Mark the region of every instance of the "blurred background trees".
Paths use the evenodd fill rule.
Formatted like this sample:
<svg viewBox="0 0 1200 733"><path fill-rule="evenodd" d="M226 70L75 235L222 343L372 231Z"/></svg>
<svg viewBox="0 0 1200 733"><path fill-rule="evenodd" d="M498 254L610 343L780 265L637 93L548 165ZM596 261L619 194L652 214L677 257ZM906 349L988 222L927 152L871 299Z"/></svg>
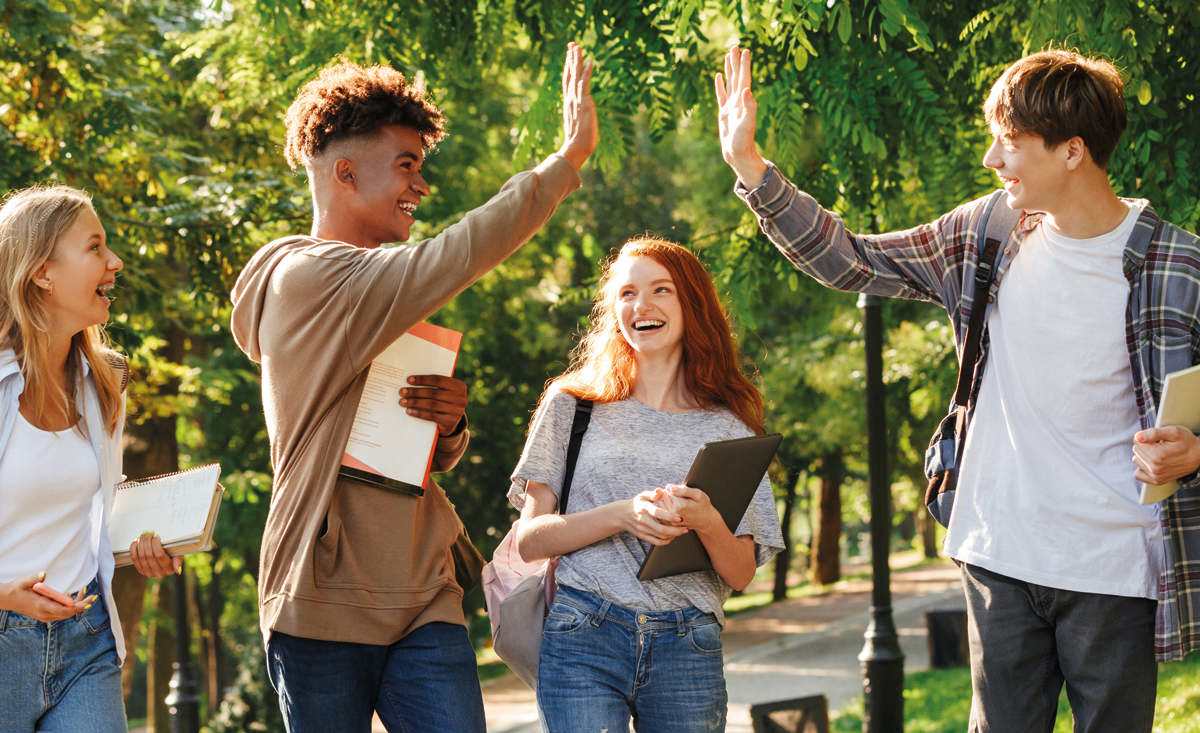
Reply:
<svg viewBox="0 0 1200 733"><path fill-rule="evenodd" d="M602 127L601 146L584 176L585 185L528 245L433 318L466 334L457 373L471 385L472 448L461 466L440 480L486 554L514 517L503 498L531 411L546 380L561 371L585 319L602 259L627 238L648 231L693 246L714 272L737 326L748 367L757 371L768 402L768 427L787 436L773 474L791 547L777 566L776 598L800 575L830 583L866 525L861 334L854 296L826 290L797 274L775 253L737 198L717 148L711 82L725 48L736 41L754 51L760 145L786 174L859 231L914 226L994 187L993 175L978 165L988 138L979 110L989 85L1009 61L1053 44L1113 58L1126 76L1130 126L1110 168L1118 192L1149 199L1162 215L1194 231L1200 219L1195 177L1200 16L1191 0L954 3L931 0L488 0L238 1L206 0L0 0L0 190L55 180L92 191L114 247L125 259L109 335L134 361L126 473L137 476L220 460L227 492L215 552L189 560L197 658L202 662L213 729L240 730L275 713L263 679L254 590L260 535L272 484L255 367L232 345L227 294L242 264L257 247L284 233L308 231L306 182L282 161L283 112L298 87L338 56L362 63L389 63L428 88L449 118L450 134L426 164L433 191L412 238L434 234L558 144L558 73L566 41L578 38L598 63L594 86ZM923 444L948 400L954 376L953 343L942 312L932 305L893 301L884 307L889 335L885 358L898 545L914 544L935 555L937 540L920 507ZM135 575L119 579L138 665L130 711L162 723L149 700L162 700L170 663L170 621L164 594ZM216 712L226 687L242 691Z"/></svg>

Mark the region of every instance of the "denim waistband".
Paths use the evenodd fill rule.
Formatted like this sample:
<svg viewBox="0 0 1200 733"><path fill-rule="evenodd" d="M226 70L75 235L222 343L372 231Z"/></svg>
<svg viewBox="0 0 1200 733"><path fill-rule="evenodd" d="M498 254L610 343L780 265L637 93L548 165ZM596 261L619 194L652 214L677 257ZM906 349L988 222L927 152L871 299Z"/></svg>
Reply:
<svg viewBox="0 0 1200 733"><path fill-rule="evenodd" d="M692 627L701 626L719 622L714 614L704 612L693 606L677 609L660 611L640 610L628 608L609 601L593 593L569 586L559 585L554 598L555 603L562 602L590 616L593 624L597 625L606 620L640 631L663 631L674 630L683 635Z"/></svg>

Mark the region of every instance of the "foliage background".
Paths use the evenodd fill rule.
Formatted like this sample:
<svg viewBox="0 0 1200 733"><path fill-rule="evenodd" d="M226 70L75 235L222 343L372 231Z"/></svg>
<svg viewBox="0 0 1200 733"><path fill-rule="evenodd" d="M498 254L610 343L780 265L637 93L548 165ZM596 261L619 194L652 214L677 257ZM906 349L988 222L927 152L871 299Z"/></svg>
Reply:
<svg viewBox="0 0 1200 733"><path fill-rule="evenodd" d="M450 136L427 162L433 188L412 238L433 235L557 145L559 70L566 41L578 38L598 63L594 88L602 125L601 145L577 192L534 240L433 319L466 332L458 373L471 384L473 443L468 459L441 480L485 553L503 535L513 515L502 498L530 413L547 378L559 372L584 320L601 260L627 237L649 231L692 245L711 268L735 319L748 366L757 370L769 404L768 425L788 437L776 476L781 494L826 484L840 489L839 518L851 539L866 526L861 334L854 296L827 291L789 270L736 199L716 144L711 77L726 46L737 41L754 51L762 148L786 174L860 230L912 227L992 188L995 178L978 164L988 139L979 110L989 85L1008 61L1053 44L1113 58L1125 74L1130 125L1110 168L1115 187L1124 195L1148 198L1166 218L1194 230L1200 218L1195 179L1200 14L1191 0L1054 0L963 3L944 0L503 0L334 3L323 0L0 0L0 190L54 180L91 190L114 247L126 260L109 334L134 360L128 473L220 460L228 493L218 532L220 551L190 562L208 641L216 640L219 690L232 680L231 658L259 659L253 579L271 482L256 370L234 346L228 331L228 292L243 262L263 242L310 225L305 182L282 162L282 113L299 85L336 57L392 65L427 86L450 120ZM934 306L893 301L885 306L888 339L885 356L898 541L912 540L924 440L950 394L953 346L944 318ZM170 623L151 607L140 622L146 633ZM797 533L798 543L811 542L809 519Z"/></svg>

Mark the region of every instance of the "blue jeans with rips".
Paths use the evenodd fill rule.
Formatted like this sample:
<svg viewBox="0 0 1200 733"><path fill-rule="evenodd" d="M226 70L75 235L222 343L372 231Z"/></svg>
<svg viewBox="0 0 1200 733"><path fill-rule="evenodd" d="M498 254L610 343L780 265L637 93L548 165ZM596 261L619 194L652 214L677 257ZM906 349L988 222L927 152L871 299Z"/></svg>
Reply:
<svg viewBox="0 0 1200 733"><path fill-rule="evenodd" d="M13 611L0 610L0 731L7 733L73 733L77 731L96 733L124 733L127 729L121 682L121 668L108 612L101 597L88 611L66 620L48 623L41 622ZM94 579L87 587L87 594L101 595L99 581Z"/></svg>
<svg viewBox="0 0 1200 733"><path fill-rule="evenodd" d="M632 720L637 733L693 733L725 730L727 695L723 670L721 627L714 616L692 607L669 611L638 611L613 604L593 594L567 586L560 586L545 621L539 661L537 696L544 727L551 733L624 733Z"/></svg>
<svg viewBox="0 0 1200 733"><path fill-rule="evenodd" d="M389 733L415 733L429 731L449 733L484 733L485 723L475 655L464 626L436 621L419 627L391 646L309 639L272 631L267 647L268 670L289 733L370 733L373 712L377 712Z"/></svg>

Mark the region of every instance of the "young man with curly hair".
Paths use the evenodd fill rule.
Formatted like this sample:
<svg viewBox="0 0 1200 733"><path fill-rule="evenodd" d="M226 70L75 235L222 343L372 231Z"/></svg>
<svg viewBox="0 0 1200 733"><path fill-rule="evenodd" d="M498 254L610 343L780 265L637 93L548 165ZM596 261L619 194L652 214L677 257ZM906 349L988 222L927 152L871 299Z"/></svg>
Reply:
<svg viewBox="0 0 1200 733"><path fill-rule="evenodd" d="M967 413L969 420L944 550L960 563L967 604L974 700L970 728L974 731L1051 731L1064 681L1078 731L1151 731L1155 705L1157 660L1179 659L1200 646L1200 440L1183 426L1154 427L1165 376L1200 361L1200 244L1195 236L1161 219L1145 199L1121 198L1112 190L1106 168L1126 125L1123 82L1110 62L1056 49L1015 61L997 80L983 109L994 137L982 164L998 174L1004 190L963 205L934 222L902 232L856 235L760 156L754 142L755 115L748 51L733 49L716 81L722 154L737 176L736 191L756 214L763 231L795 266L831 288L926 300L943 306L951 318L961 353L965 342L975 275L981 262L980 223L989 204L1010 209L1016 229L982 250L999 254L991 288L972 301L983 313L982 345ZM1178 478L1180 491L1160 505L1139 504L1139 482L1161 484Z"/></svg>
<svg viewBox="0 0 1200 733"><path fill-rule="evenodd" d="M340 463L371 361L399 337L516 250L543 225L563 199L580 185L578 171L597 145L597 123L590 91L591 62L571 43L564 68L564 140L561 149L532 170L515 175L493 198L432 239L385 249L379 245L407 240L417 206L431 193L422 172L426 154L444 135L442 113L394 69L341 63L325 70L302 89L287 113L287 161L304 166L309 181L314 215L311 234L285 237L263 247L249 261L234 287L232 326L237 344L262 367L263 400L274 472L273 496L262 542L259 587L260 623L267 649L268 669L290 732L368 731L374 711L392 731L484 731L484 716L474 654L465 629L461 587L456 583L451 549L462 525L443 491L431 482L420 498L377 488L338 475ZM466 450L466 385L455 378L425 377L396 397L414 415L438 423L434 471L448 471Z"/></svg>

